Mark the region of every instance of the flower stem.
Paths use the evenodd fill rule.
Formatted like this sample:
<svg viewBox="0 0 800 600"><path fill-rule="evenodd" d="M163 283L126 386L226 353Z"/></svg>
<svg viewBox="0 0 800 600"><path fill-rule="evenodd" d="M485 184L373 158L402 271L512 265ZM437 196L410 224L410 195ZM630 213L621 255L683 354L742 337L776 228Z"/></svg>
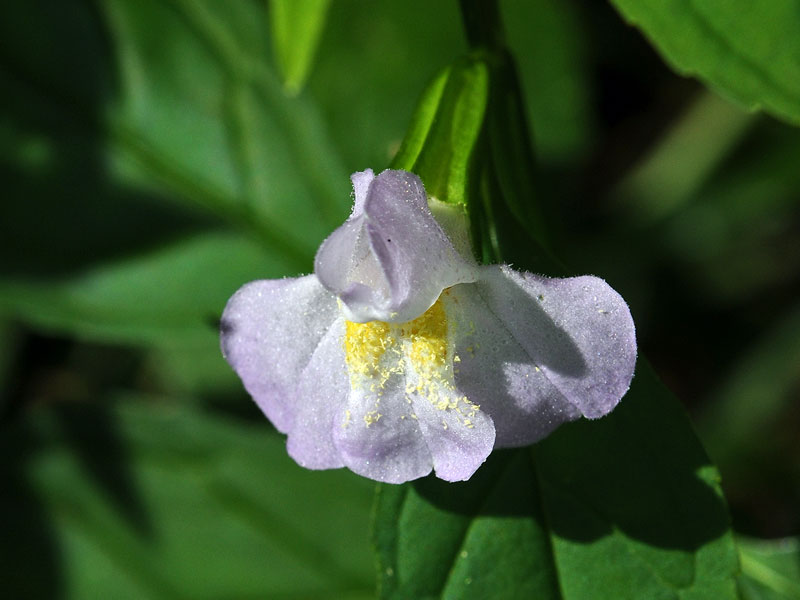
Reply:
<svg viewBox="0 0 800 600"><path fill-rule="evenodd" d="M504 31L497 0L460 0L461 13L468 42L473 53L482 56L490 68L489 102L485 117L481 151L477 157L474 201L469 207L473 225L473 237L477 242L483 262L504 262L513 263L527 269L554 275L563 274L563 270L549 254L548 230L540 208L538 178L526 109L514 60L505 45Z"/></svg>

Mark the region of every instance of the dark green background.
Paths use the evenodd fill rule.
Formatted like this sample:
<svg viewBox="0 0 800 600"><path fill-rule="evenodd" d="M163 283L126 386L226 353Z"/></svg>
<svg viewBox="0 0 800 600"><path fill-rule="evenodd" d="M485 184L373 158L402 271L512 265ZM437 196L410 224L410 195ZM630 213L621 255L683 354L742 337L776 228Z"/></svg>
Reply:
<svg viewBox="0 0 800 600"><path fill-rule="evenodd" d="M349 214L350 172L388 166L411 121L417 101L433 76L468 50L457 3L336 1L331 4L305 88L296 96L285 93L275 64L267 3L175 0L36 0L0 8L0 416L0 500L5 522L0 549L0 588L19 598L372 598L375 582L369 530L374 484L346 472L311 473L297 467L220 356L215 325L229 295L248 280L310 272L316 246ZM799 7L785 0L755 14L729 15L721 2L614 3L537 0L501 2L507 41L518 65L537 162L536 193L551 249L572 271L602 275L628 300L636 321L640 348L692 415L700 439L720 470L736 533L755 538L785 538L800 531L800 130ZM798 543L743 544L741 590L751 598L798 598ZM572 546L557 549L579 568L591 523L561 533ZM596 583L573 575L559 590L567 598L584 598ZM580 423L535 450L537 460L582 431ZM622 531L647 545L647 536L622 520ZM568 474L560 455L549 485ZM591 536L613 546L620 540L601 529ZM715 539L722 530L711 526L697 540ZM394 492L426 497L417 486ZM746 112L741 106L765 106L766 113Z"/></svg>

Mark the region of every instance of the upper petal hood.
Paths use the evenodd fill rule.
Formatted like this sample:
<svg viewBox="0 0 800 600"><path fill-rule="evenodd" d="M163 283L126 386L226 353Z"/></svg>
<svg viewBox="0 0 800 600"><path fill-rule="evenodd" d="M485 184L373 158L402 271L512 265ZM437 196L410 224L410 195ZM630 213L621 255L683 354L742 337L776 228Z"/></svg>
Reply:
<svg viewBox="0 0 800 600"><path fill-rule="evenodd" d="M477 265L460 255L430 212L423 184L416 175L403 171L387 170L375 177L371 169L352 175L355 197L354 209L349 219L322 243L315 260L315 272L320 282L341 299L346 319L355 322L379 321L402 322L412 320L423 313L435 302L442 290L455 284L475 281L478 273Z"/></svg>

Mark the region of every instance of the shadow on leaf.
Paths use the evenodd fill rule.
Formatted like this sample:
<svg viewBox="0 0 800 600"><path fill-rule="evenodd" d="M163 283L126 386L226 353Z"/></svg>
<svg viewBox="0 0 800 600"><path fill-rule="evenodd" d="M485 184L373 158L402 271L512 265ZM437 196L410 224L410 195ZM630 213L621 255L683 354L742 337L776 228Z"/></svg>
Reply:
<svg viewBox="0 0 800 600"><path fill-rule="evenodd" d="M681 409L642 359L634 384L619 406L608 416L596 421L583 420L565 425L542 442L530 448L496 451L469 482L450 484L430 476L413 484L413 492L440 509L472 517L501 516L542 519L541 525L555 536L588 543L619 530L627 537L651 546L692 552L727 532L730 524L727 509L715 481L715 472ZM532 486L541 505L534 506L518 501Z"/></svg>

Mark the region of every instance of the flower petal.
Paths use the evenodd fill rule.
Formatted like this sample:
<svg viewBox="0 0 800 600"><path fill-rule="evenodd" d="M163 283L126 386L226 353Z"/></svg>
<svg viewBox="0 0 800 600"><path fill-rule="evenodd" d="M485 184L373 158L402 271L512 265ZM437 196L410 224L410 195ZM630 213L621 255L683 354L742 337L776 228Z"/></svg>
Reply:
<svg viewBox="0 0 800 600"><path fill-rule="evenodd" d="M354 204L351 216L355 217L360 215L363 211L370 185L374 178L374 174L371 168L364 171L355 173L351 175L351 181L354 191Z"/></svg>
<svg viewBox="0 0 800 600"><path fill-rule="evenodd" d="M356 200L353 213L348 221L324 241L315 258L315 271L322 284L343 300L346 319L356 322L380 321L391 322L410 321L423 313L435 302L442 290L455 284L475 281L478 267L462 257L455 249L429 210L423 185L417 176L408 172L387 170L370 180L368 171L353 176ZM361 199L368 181L369 187L362 204Z"/></svg>
<svg viewBox="0 0 800 600"><path fill-rule="evenodd" d="M344 465L334 444L333 432L337 417L347 402L350 388L342 341L345 329L344 319L340 317L335 320L314 351L306 367L299 376L296 389L292 399L295 406L296 416L288 437L287 450L294 460L304 467L312 469L338 468Z"/></svg>
<svg viewBox="0 0 800 600"><path fill-rule="evenodd" d="M552 279L514 271L506 266L483 267L481 280L474 286L457 286L449 292L456 298L461 326L456 345L462 364L456 377L457 386L472 400L487 410L495 422L498 447L525 445L541 439L561 423L580 417L598 418L610 412L628 389L635 367L636 347L634 326L628 307L619 295L601 279L589 276L564 279Z"/></svg>
<svg viewBox="0 0 800 600"><path fill-rule="evenodd" d="M333 431L335 443L346 466L358 474L386 483L401 483L427 475L432 469L432 458L410 404L405 396L405 380L401 373L395 373L384 383L379 397L376 392L365 389L352 389L346 405L341 408L338 424Z"/></svg>
<svg viewBox="0 0 800 600"><path fill-rule="evenodd" d="M517 344L523 348L529 359L525 364L537 368L568 402L588 418L597 418L610 412L628 389L633 375L636 357L635 329L629 309L622 298L603 280L590 276L554 279L514 271L506 266L484 267L480 283L474 288L494 315L502 322ZM518 365L514 385L520 387L522 371L530 377L530 369L521 369ZM506 376L514 376L514 368L505 366Z"/></svg>
<svg viewBox="0 0 800 600"><path fill-rule="evenodd" d="M221 319L221 343L223 354L242 380L246 389L277 429L285 433L292 428L297 410L294 395L296 385L323 336L339 314L336 298L321 286L314 275L292 279L254 281L244 286L229 300Z"/></svg>
<svg viewBox="0 0 800 600"><path fill-rule="evenodd" d="M488 289L487 299L492 309L513 331L516 338L562 394L588 418L599 418L612 410L629 388L633 376L637 353L634 323L629 308L621 296L602 279L592 276L552 279L514 271L506 266L485 269L487 284L480 289ZM523 294L527 296L525 304L521 303Z"/></svg>
<svg viewBox="0 0 800 600"><path fill-rule="evenodd" d="M544 438L560 425L580 417L580 413L547 378L545 374L532 360L530 356L514 338L507 326L494 314L475 285L454 286L448 290L448 319L454 326L455 383L457 388L491 417L496 432L495 447L515 447L527 445Z"/></svg>
<svg viewBox="0 0 800 600"><path fill-rule="evenodd" d="M482 410L465 413L450 409L441 410L426 398L417 394L412 394L413 406L423 436L432 457L434 469L438 478L448 481L461 481L469 479L490 454L495 444L495 427L490 417ZM458 393L453 391L454 402L458 402Z"/></svg>

